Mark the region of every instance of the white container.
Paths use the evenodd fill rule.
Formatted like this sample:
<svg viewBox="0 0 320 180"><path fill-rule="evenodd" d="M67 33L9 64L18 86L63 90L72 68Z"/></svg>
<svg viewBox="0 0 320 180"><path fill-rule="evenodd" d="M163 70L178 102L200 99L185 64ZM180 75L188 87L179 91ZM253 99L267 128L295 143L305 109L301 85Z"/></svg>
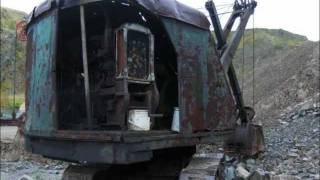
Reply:
<svg viewBox="0 0 320 180"><path fill-rule="evenodd" d="M149 131L150 129L150 118L148 114L148 110L130 110L129 113L128 120L128 124L129 130L140 131Z"/></svg>
<svg viewBox="0 0 320 180"><path fill-rule="evenodd" d="M172 122L171 130L176 132L180 132L180 122L179 111L180 111L178 107L175 107L174 112L174 114Z"/></svg>

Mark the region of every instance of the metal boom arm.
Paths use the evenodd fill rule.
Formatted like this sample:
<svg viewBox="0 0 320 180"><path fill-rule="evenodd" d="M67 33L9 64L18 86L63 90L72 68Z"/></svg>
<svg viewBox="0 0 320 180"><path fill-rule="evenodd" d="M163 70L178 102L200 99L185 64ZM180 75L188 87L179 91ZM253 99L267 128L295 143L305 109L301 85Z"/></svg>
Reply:
<svg viewBox="0 0 320 180"><path fill-rule="evenodd" d="M229 45L225 51L223 53L221 59L224 69L227 72L229 70L230 66L231 63L236 51L244 32L247 24L250 17L253 13L256 6L256 2L254 0L250 5L249 3L249 7L243 11L243 13L240 17L240 23L231 40ZM232 27L233 26L226 28L225 31L230 31ZM234 20L230 20L233 25L235 19ZM226 33L227 35L229 34L227 33Z"/></svg>
<svg viewBox="0 0 320 180"><path fill-rule="evenodd" d="M212 0L211 0L206 3L206 8L210 15L214 28L218 46L218 50L220 50L221 54L221 62L223 66L224 70L227 74L239 111L239 116L243 123L247 122L247 117L243 99L242 95L236 75L232 62L236 51L244 32L249 19L255 8L257 4L256 1L253 0L249 3L246 1L241 0L241 5L236 1L231 15L225 26L225 27L222 33L221 26L219 18L214 4ZM226 42L233 26L235 21L240 16L240 23L230 42L230 45L227 45Z"/></svg>

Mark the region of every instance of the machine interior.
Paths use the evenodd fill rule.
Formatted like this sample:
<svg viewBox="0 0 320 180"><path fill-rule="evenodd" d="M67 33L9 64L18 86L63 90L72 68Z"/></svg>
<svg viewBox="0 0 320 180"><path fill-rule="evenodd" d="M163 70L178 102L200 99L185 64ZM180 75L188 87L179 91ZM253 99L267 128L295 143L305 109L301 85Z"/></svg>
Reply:
<svg viewBox="0 0 320 180"><path fill-rule="evenodd" d="M121 130L128 129L128 112L133 109L147 110L152 123L151 130L170 130L175 107L178 107L178 84L177 59L175 50L160 20L154 16L134 5L125 3L98 2L84 5L86 30L87 50L91 102L90 107L93 130ZM56 71L58 126L59 130L88 130L86 106L81 34L80 7L65 8L59 11L57 52L56 61ZM117 33L119 28L126 23L138 25L150 30L154 39L154 47L150 47L150 42L147 35L130 29L127 33L127 44L126 49L121 49L117 43ZM119 68L117 61L117 56L121 56L127 53L126 64L128 78L119 78L118 74ZM146 79L150 73L150 60L154 61L154 81L146 83ZM150 53L154 53L154 57L150 59Z"/></svg>

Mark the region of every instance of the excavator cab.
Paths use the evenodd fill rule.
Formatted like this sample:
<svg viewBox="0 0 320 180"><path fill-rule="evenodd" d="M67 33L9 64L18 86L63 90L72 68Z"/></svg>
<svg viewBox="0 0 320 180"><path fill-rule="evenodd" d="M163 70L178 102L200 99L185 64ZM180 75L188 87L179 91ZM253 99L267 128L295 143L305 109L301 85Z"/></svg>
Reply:
<svg viewBox="0 0 320 180"><path fill-rule="evenodd" d="M224 142L234 134L239 126L239 118L242 125L250 124L250 118L246 114L254 112L245 108L232 65L232 58L246 24L256 5L255 1L236 4L233 16L229 21L226 29L222 30L213 4L207 4L207 8L212 18L217 40L212 36L209 21L205 15L194 9L173 0L152 1L148 0L47 0L34 9L28 20L27 30L28 40L27 49L26 98L26 123L25 128L26 150L54 159L87 164L113 164L122 165L147 162L170 153L185 160L191 157L195 150L196 145ZM225 40L228 36L234 21L238 17L242 18L239 28L228 45ZM263 149L253 149L257 152Z"/></svg>

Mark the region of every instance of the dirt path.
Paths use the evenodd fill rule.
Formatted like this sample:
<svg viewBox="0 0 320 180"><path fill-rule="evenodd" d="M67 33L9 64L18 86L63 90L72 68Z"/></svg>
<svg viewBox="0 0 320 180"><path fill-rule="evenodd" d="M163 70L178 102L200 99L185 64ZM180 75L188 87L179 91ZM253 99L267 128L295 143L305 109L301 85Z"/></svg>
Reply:
<svg viewBox="0 0 320 180"><path fill-rule="evenodd" d="M2 161L1 164L1 180L20 180L21 177L26 176L30 177L33 180L60 180L65 167L62 162L61 164L56 164L46 165L39 163L31 161L27 161L21 160L23 161L13 162L8 162Z"/></svg>
<svg viewBox="0 0 320 180"><path fill-rule="evenodd" d="M16 127L1 127L1 161L0 165L1 169L1 180L60 180L63 172L67 166L67 163L59 161L55 161L48 159L44 158L40 156L30 154L23 150L23 138L20 137L20 135L16 135L17 129ZM21 178L24 177L25 179Z"/></svg>
<svg viewBox="0 0 320 180"><path fill-rule="evenodd" d="M8 142L12 142L14 139L18 129L16 126L0 126L1 137L1 141Z"/></svg>

